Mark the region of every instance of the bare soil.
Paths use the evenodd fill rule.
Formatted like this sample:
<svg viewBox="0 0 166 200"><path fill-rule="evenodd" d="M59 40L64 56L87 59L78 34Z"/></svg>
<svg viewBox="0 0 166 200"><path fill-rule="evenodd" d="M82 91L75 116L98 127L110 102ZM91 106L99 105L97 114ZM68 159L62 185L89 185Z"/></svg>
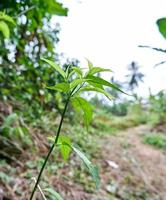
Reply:
<svg viewBox="0 0 166 200"><path fill-rule="evenodd" d="M101 185L101 189L95 194L90 194L83 198L80 196L75 199L80 200L86 199L89 200L116 200L120 199L125 200L166 200L166 153L162 150L157 149L147 144L143 144L141 135L150 132L149 128L146 126L138 126L140 127L131 128L127 130L123 131L119 133L115 136L108 136L103 138L98 141L101 151L99 157L95 162L100 164Z"/></svg>

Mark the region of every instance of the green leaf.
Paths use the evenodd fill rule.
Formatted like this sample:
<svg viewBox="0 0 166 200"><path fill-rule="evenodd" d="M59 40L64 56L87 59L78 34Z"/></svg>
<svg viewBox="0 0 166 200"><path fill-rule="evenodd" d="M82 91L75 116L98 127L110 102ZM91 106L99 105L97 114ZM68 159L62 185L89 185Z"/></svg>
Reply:
<svg viewBox="0 0 166 200"><path fill-rule="evenodd" d="M12 20L12 16L11 18L10 16L5 14L4 12L0 12L0 20L2 20L13 24L14 26L15 24L15 23L13 19Z"/></svg>
<svg viewBox="0 0 166 200"><path fill-rule="evenodd" d="M4 21L0 21L0 30L3 34L5 38L9 38L10 36L10 30L8 26Z"/></svg>
<svg viewBox="0 0 166 200"><path fill-rule="evenodd" d="M77 73L81 78L82 76L82 72L80 68L78 67L72 67L72 68L76 74Z"/></svg>
<svg viewBox="0 0 166 200"><path fill-rule="evenodd" d="M92 83L90 82L95 83L102 85L110 87L116 90L128 95L128 94L124 92L120 89L119 88L119 87L114 84L107 81L99 77L94 76L90 75L89 74L86 78L90 79L91 80L87 82Z"/></svg>
<svg viewBox="0 0 166 200"><path fill-rule="evenodd" d="M96 83L89 81L88 80L89 85L90 85L96 88L104 89L103 85L99 84L100 83Z"/></svg>
<svg viewBox="0 0 166 200"><path fill-rule="evenodd" d="M68 65L65 71L66 77L70 76L69 75L69 68L72 66Z"/></svg>
<svg viewBox="0 0 166 200"><path fill-rule="evenodd" d="M88 103L90 102L87 102L84 98L76 96L76 97L71 98L71 102L73 106L75 109L76 110L79 112L82 110L83 113L84 123L87 129L88 129L90 123L92 119L93 112L91 104Z"/></svg>
<svg viewBox="0 0 166 200"><path fill-rule="evenodd" d="M9 115L5 118L3 125L5 127L11 127L14 122L18 120L18 115L15 113L13 113Z"/></svg>
<svg viewBox="0 0 166 200"><path fill-rule="evenodd" d="M50 188L45 188L44 191L48 192L48 194L52 195L50 196L54 198L54 200L63 200L63 199L58 192L57 193L54 189Z"/></svg>
<svg viewBox="0 0 166 200"><path fill-rule="evenodd" d="M94 67L93 66L92 62L88 59L86 57L86 59L88 63L89 70L90 70Z"/></svg>
<svg viewBox="0 0 166 200"><path fill-rule="evenodd" d="M79 85L80 84L84 83L89 80L87 79L74 79L70 84L70 89L71 89Z"/></svg>
<svg viewBox="0 0 166 200"><path fill-rule="evenodd" d="M48 7L47 8L49 13L54 14L60 16L67 16L68 12L68 9L63 7L63 4L60 3L54 0L50 0L48 1L44 1L46 2Z"/></svg>
<svg viewBox="0 0 166 200"><path fill-rule="evenodd" d="M104 72L109 71L107 72L111 72L113 71L109 69L105 69L100 67L93 67L93 68L89 70L88 75L93 75L100 72Z"/></svg>
<svg viewBox="0 0 166 200"><path fill-rule="evenodd" d="M160 32L163 36L165 39L166 37L166 18L160 18L162 19L158 19L157 22L156 22Z"/></svg>
<svg viewBox="0 0 166 200"><path fill-rule="evenodd" d="M69 137L62 135L60 135L58 139L57 145L60 145L61 154L64 160L67 160L70 154L72 148L71 147L71 141ZM53 137L54 136L50 136L46 138L49 138L47 139L53 142L55 142L55 136Z"/></svg>
<svg viewBox="0 0 166 200"><path fill-rule="evenodd" d="M84 163L92 176L94 181L95 181L97 189L98 187L99 189L100 181L98 167L94 166L91 162L85 155L83 152L82 152L77 148L73 146L71 146L74 151L80 158Z"/></svg>
<svg viewBox="0 0 166 200"><path fill-rule="evenodd" d="M86 91L91 91L98 92L103 94L110 100L114 99L115 98L103 89L99 88L94 87L96 88L88 86L87 86L79 90L80 93Z"/></svg>
<svg viewBox="0 0 166 200"><path fill-rule="evenodd" d="M52 61L47 59L41 58L41 60L45 61L47 63L57 71L61 74L63 78L66 78L66 73L63 71L61 67L60 67Z"/></svg>
<svg viewBox="0 0 166 200"><path fill-rule="evenodd" d="M71 151L71 146L70 148L71 144L71 141L69 137L62 135L60 135L58 140L58 144L61 144L61 153L64 160L67 160L69 156Z"/></svg>
<svg viewBox="0 0 166 200"><path fill-rule="evenodd" d="M59 83L54 86L46 86L47 89L59 91L62 92L66 92L64 93L69 92L70 88L70 84L63 82L61 83Z"/></svg>
<svg viewBox="0 0 166 200"><path fill-rule="evenodd" d="M75 71L72 70L69 74L68 77L68 79L73 76L74 73L75 75Z"/></svg>

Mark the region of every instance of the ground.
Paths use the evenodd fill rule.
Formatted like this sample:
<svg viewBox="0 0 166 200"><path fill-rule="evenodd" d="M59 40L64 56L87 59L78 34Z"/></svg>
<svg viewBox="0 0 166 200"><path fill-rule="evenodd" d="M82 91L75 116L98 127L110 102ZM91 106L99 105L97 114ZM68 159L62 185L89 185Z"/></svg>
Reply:
<svg viewBox="0 0 166 200"><path fill-rule="evenodd" d="M100 160L102 170L101 175L103 182L103 187L119 199L161 199L166 200L166 156L163 151L146 144L143 144L141 135L149 132L147 126L141 126L134 128L129 128L127 131L121 132L115 136L108 136L100 141L101 150L104 146L101 155L102 160ZM115 162L119 167L111 167L109 164L109 160ZM108 195L105 199L112 199ZM102 200L103 197L99 198Z"/></svg>
<svg viewBox="0 0 166 200"><path fill-rule="evenodd" d="M119 132L115 135L108 135L96 138L97 148L93 156L93 162L97 164L100 168L101 186L99 190L95 190L93 185L91 179L88 179L88 175L84 176L80 173L73 181L72 178L73 177L72 173L77 173L77 169L81 170L81 168L77 165L70 163L70 168L68 165L64 165L61 169L58 169L58 174L49 175L51 184L61 193L65 200L144 200L166 200L166 153L165 151L143 143L142 135L148 133L149 129L147 125L142 125L137 127L132 128ZM16 200L18 199L25 200L29 197L19 198L15 197L15 192L13 188L4 184L2 189L8 191L12 197L3 199L7 199ZM15 181L15 188L24 183L25 185L26 179L21 179L27 173L24 166L22 173ZM29 192L24 191L27 197ZM74 172L69 170L74 167ZM25 188L29 187L26 182Z"/></svg>
<svg viewBox="0 0 166 200"><path fill-rule="evenodd" d="M83 199L92 200L143 200L141 199L150 200L166 200L166 157L165 153L161 150L155 148L142 142L142 134L149 133L149 128L146 126L139 126L134 128L130 128L115 135L107 136L103 138L98 140L99 147L101 150L95 162L100 164L101 189L94 194L86 193L84 191L73 189L72 193L76 195L70 199L79 200L85 200Z"/></svg>

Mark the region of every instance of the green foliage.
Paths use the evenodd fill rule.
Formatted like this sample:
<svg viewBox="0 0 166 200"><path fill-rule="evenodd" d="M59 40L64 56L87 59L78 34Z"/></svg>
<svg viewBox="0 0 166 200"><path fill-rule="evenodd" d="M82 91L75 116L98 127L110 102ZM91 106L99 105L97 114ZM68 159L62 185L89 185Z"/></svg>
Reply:
<svg viewBox="0 0 166 200"><path fill-rule="evenodd" d="M0 12L0 20L2 20L6 22L8 22L14 25L15 25L15 23L13 19L13 18L8 15L7 16L4 12Z"/></svg>
<svg viewBox="0 0 166 200"><path fill-rule="evenodd" d="M153 126L160 125L164 125L166 122L166 95L164 91L160 91L157 95L150 95L149 99L150 105L150 111L151 115L150 116L154 118L153 114L154 115L157 117L155 117L155 121L153 121Z"/></svg>
<svg viewBox="0 0 166 200"><path fill-rule="evenodd" d="M161 148L166 149L166 134L164 133L150 133L146 135L144 135L143 139L145 143L152 145L158 148Z"/></svg>
<svg viewBox="0 0 166 200"><path fill-rule="evenodd" d="M0 11L0 29L3 33L5 37L9 37L9 32L11 37L4 41L4 37L0 38L0 53L1 57L0 68L0 100L5 100L12 101L15 108L18 102L24 106L28 106L31 105L32 110L31 115L37 115L33 117L37 117L41 115L39 111L43 108L51 109L53 106L51 105L56 104L57 110L61 110L56 99L56 95L43 90L43 82L48 82L51 84L55 84L57 80L61 80L61 77L54 72L50 73L51 70L39 59L42 57L47 57L53 60L58 60L58 56L55 52L56 45L59 40L58 35L60 29L58 24L51 25L51 19L53 15L67 16L68 9L63 7L63 5L55 0L44 1L44 0L14 1L8 0L7 1L3 0L0 3L0 9L6 13ZM15 25L14 27L10 28L10 25Z"/></svg>
<svg viewBox="0 0 166 200"><path fill-rule="evenodd" d="M71 150L71 141L69 137L62 135L60 137L59 135L58 144L60 144L61 153L64 160L67 160L70 154Z"/></svg>
<svg viewBox="0 0 166 200"><path fill-rule="evenodd" d="M0 30L3 34L5 38L9 38L10 36L10 31L8 26L4 21L0 21Z"/></svg>
<svg viewBox="0 0 166 200"><path fill-rule="evenodd" d="M73 146L71 146L72 148L84 163L88 169L92 176L94 181L95 181L97 189L98 187L99 189L100 181L99 175L98 171L98 168L92 164L90 160L84 155L86 154L84 154L77 148Z"/></svg>
<svg viewBox="0 0 166 200"><path fill-rule="evenodd" d="M45 5L47 8L48 12L49 12L55 15L62 16L67 16L68 12L68 9L63 7L63 4L60 3L56 1L52 0L51 0L47 2L45 1L44 0Z"/></svg>
<svg viewBox="0 0 166 200"><path fill-rule="evenodd" d="M119 116L126 116L128 113L128 109L130 105L130 103L128 102L121 102L119 103L114 103L112 106L111 105L109 109L114 115Z"/></svg>
<svg viewBox="0 0 166 200"><path fill-rule="evenodd" d="M166 18L160 18L162 19L158 19L157 22L156 22L160 32L165 39L166 37Z"/></svg>
<svg viewBox="0 0 166 200"><path fill-rule="evenodd" d="M68 71L65 72L60 66L47 59L42 59L55 69L63 78L63 82L57 84L53 86L47 86L48 89L53 90L57 90L61 92L65 92L70 100L73 106L78 112L82 111L85 125L88 129L88 127L92 119L92 106L83 98L79 95L83 92L88 91L100 92L110 99L112 99L112 96L104 90L104 86L110 87L116 90L125 93L115 85L97 76L95 76L98 72L98 71L92 69L96 69L90 61L88 61L89 69L84 75L81 69L75 67L71 67L71 71L70 73L71 75L68 74ZM89 75L92 71L94 75L90 75ZM101 70L103 68L100 68L100 72ZM105 70L104 68L103 71Z"/></svg>
<svg viewBox="0 0 166 200"><path fill-rule="evenodd" d="M93 83L98 84L95 86L97 86L101 89L102 86L107 86L116 90L125 94L127 93L125 93L120 89L119 88L119 87L114 84L111 83L99 77L94 76L90 75L87 75L86 78L90 79L88 80L89 84L93 86Z"/></svg>
<svg viewBox="0 0 166 200"><path fill-rule="evenodd" d="M55 86L48 86L45 88L52 90L56 90L60 92L64 92L65 93L69 91L70 87L71 86L67 83L63 82L63 83L56 84Z"/></svg>
<svg viewBox="0 0 166 200"><path fill-rule="evenodd" d="M20 119L16 113L13 113L11 114L5 118L4 119L2 126L0 128L0 133L4 136L11 139L19 141L20 140L23 146L24 145L31 145L32 143L29 133L29 131L26 125L21 118Z"/></svg>
<svg viewBox="0 0 166 200"><path fill-rule="evenodd" d="M54 189L50 188L47 188L43 190L47 192L49 197L50 197L50 200L63 200L63 199L58 192L57 193Z"/></svg>
<svg viewBox="0 0 166 200"><path fill-rule="evenodd" d="M88 74L91 75L93 75L97 73L104 72L108 72L106 71L111 72L113 71L109 69L105 69L100 67L94 67L90 69Z"/></svg>
<svg viewBox="0 0 166 200"><path fill-rule="evenodd" d="M85 87L81 89L80 88L80 92L89 92L87 91L97 92L103 94L110 100L112 100L114 97L103 89L104 88L97 88L89 86L90 87ZM93 85L95 86L94 83Z"/></svg>
<svg viewBox="0 0 166 200"><path fill-rule="evenodd" d="M107 113L110 113L116 116L125 116L127 115L129 110L131 106L131 102L127 100L124 100L120 102L116 101L114 97L113 102L111 105L107 104L106 103L101 101L99 103L98 100L95 98L97 97L91 99L91 100L93 104L94 105L99 107L99 108L104 110L106 114Z"/></svg>
<svg viewBox="0 0 166 200"><path fill-rule="evenodd" d="M13 19L9 16L4 13L5 12L0 12L0 30L2 33L4 37L5 38L9 38L10 36L10 29L8 25L8 23L11 24L15 25L15 23Z"/></svg>
<svg viewBox="0 0 166 200"><path fill-rule="evenodd" d="M42 58L42 60L46 62L47 63L57 71L61 74L59 75L62 75L63 78L66 78L66 73L60 68L62 67L60 67L52 61L47 59Z"/></svg>
<svg viewBox="0 0 166 200"><path fill-rule="evenodd" d="M57 145L61 146L60 147L62 156L64 160L67 160L72 149L77 155L78 155L85 165L92 176L94 181L95 181L97 189L99 187L100 179L99 180L98 168L91 163L91 162L86 156L80 149L75 147L71 142L70 138L66 136L62 135L60 136L59 137ZM47 138L54 142L55 140L55 138L51 137Z"/></svg>
<svg viewBox="0 0 166 200"><path fill-rule="evenodd" d="M12 179L10 176L3 172L0 172L0 180L5 183L9 183L13 180Z"/></svg>
<svg viewBox="0 0 166 200"><path fill-rule="evenodd" d="M88 59L88 63L89 69L85 74L80 70L76 70L75 66L73 70L71 67L70 76L69 73L69 66L66 71L65 71L57 65L55 64L51 61L47 59L42 59L54 68L61 75L63 79L61 83L59 83L54 86L49 87L49 89L55 90L55 88L61 89L61 92L66 91L66 102L64 108L62 116L60 121L58 130L52 146L51 147L44 162L40 172L38 176L37 181L33 190L31 194L30 200L32 200L38 184L40 180L42 173L51 154L54 148L54 146L61 143L61 152L64 159L68 158L70 152L70 148L72 148L84 162L96 183L97 188L99 185L99 180L98 171L97 167L93 166L91 162L88 159L81 151L71 144L70 139L67 137L60 137L60 133L65 113L67 109L69 102L71 101L74 106L78 111L82 110L83 112L84 121L87 128L88 128L90 121L91 123L92 115L92 110L91 106L85 99L80 96L80 90L86 88L90 86L91 87L95 89L92 91L99 91L94 88L98 88L104 91L104 86L108 86L121 92L124 92L117 87L117 86L103 79L96 76L95 75L98 72L94 70L94 76L90 75L89 76L89 72L93 70L93 65ZM66 90L66 83L68 85L67 92Z"/></svg>
<svg viewBox="0 0 166 200"><path fill-rule="evenodd" d="M88 127L92 119L92 113L93 115L92 107L84 98L80 97L77 97L77 96L71 99L71 101L73 106L78 112L83 111L83 116L85 125L88 130Z"/></svg>

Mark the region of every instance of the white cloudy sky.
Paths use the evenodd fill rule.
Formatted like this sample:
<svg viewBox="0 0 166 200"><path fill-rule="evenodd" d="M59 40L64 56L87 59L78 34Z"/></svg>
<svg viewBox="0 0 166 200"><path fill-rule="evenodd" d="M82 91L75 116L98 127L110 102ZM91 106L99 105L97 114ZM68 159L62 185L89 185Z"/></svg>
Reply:
<svg viewBox="0 0 166 200"><path fill-rule="evenodd" d="M154 64L166 60L166 55L149 49L138 48L138 45L148 45L156 47L166 48L166 40L159 34L158 29L155 23L158 18L166 17L166 0L79 0L63 0L64 4L69 8L69 13L68 17L56 17L52 20L55 22L60 22L61 26L60 41L58 48L58 52L64 52L67 57L72 57L77 58L81 61L82 65L85 65L85 57L89 58L96 66L102 66L113 69L117 80L123 80L126 73L126 66L133 60L138 62L142 66L141 71L146 74L145 85L141 85L138 91L140 95L144 95L148 94L148 88L151 87L153 93L166 88L166 65L163 65L153 68ZM106 74L108 79L112 76L107 74Z"/></svg>

